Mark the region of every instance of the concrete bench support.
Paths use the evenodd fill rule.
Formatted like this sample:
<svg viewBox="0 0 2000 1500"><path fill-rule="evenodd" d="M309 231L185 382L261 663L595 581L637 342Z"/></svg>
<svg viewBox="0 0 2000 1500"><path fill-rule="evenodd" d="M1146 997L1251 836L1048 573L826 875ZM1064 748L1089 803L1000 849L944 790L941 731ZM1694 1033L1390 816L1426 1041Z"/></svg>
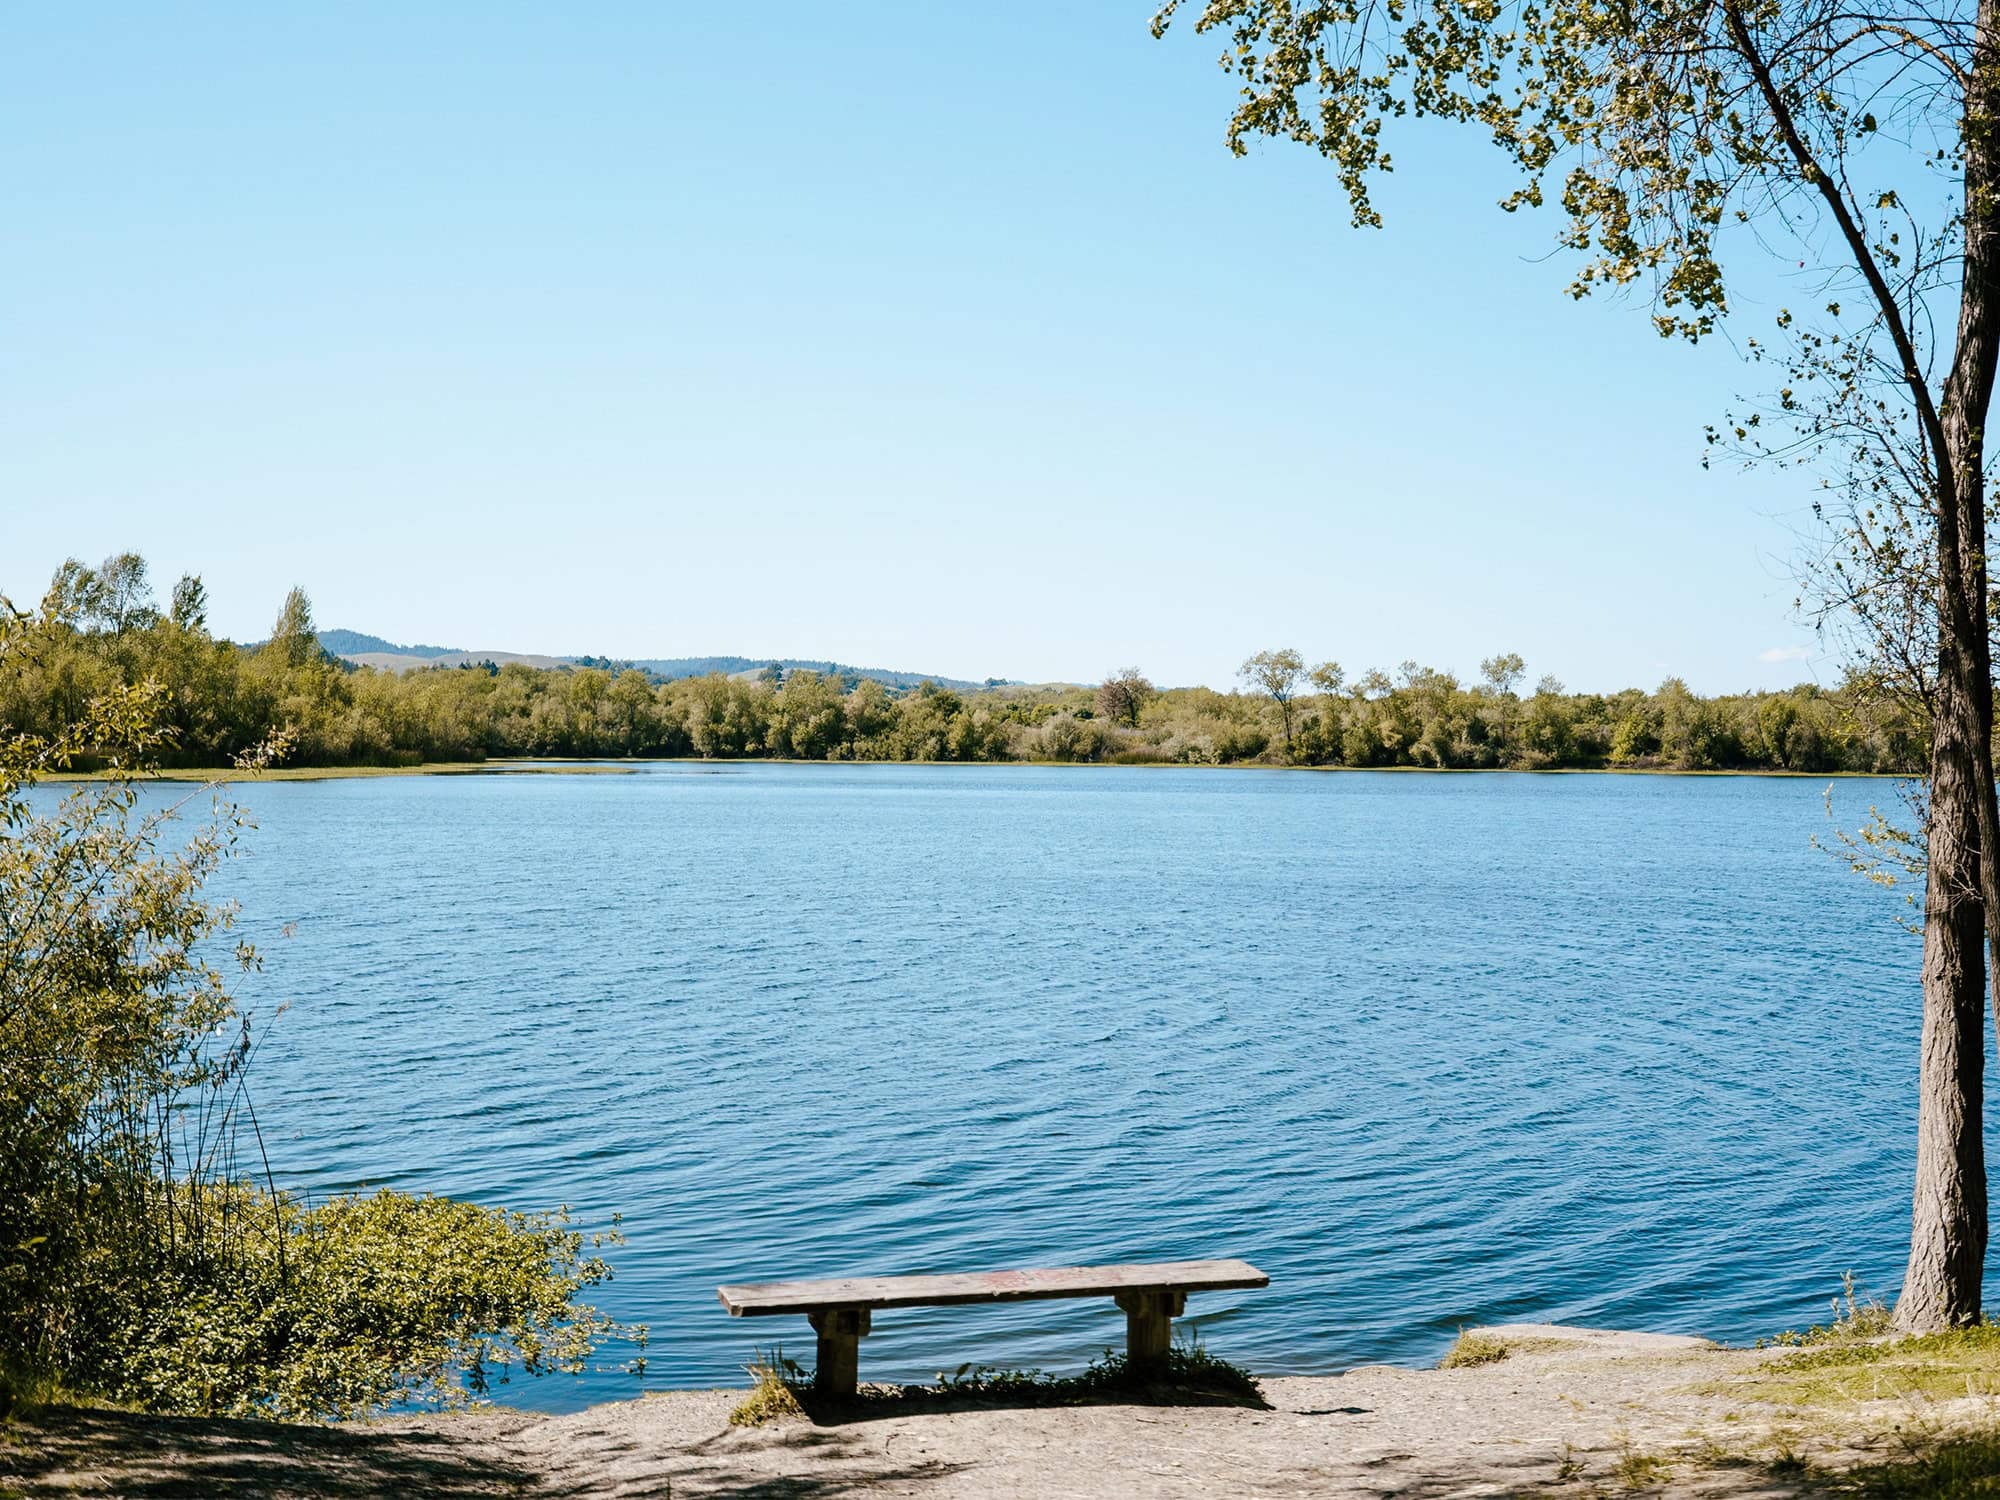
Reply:
<svg viewBox="0 0 2000 1500"><path fill-rule="evenodd" d="M864 1308L831 1307L809 1313L809 1320L817 1336L815 1388L821 1394L832 1396L852 1396L857 1392L858 1369L858 1340L871 1332L870 1311Z"/></svg>

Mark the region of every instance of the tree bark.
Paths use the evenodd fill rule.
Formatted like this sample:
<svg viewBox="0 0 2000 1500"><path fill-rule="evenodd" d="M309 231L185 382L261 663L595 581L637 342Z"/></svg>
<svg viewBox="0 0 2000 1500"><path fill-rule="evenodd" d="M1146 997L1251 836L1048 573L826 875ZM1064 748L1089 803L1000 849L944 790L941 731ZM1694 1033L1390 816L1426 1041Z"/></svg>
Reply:
<svg viewBox="0 0 2000 1500"><path fill-rule="evenodd" d="M1982 1129L1985 994L1984 905L1979 896L1978 791L1965 731L1972 716L1958 681L1947 687L1941 673L1932 766L1922 980L1924 1009L1920 1057L1917 1159L1910 1257L1894 1316L1898 1327L1916 1333L1976 1322L1980 1316L1983 1264L1987 1237L1987 1188Z"/></svg>
<svg viewBox="0 0 2000 1500"><path fill-rule="evenodd" d="M1939 684L1933 728L1923 969L1924 1015L1920 1061L1919 1136L1911 1254L1894 1321L1911 1332L1978 1322L1987 1234L1987 1190L1982 1131L1984 1024L1990 972L1996 1035L2000 1037L2000 815L1992 773L1993 701L1988 627L1983 438L2000 352L2000 153L1996 153L1995 99L2000 98L2000 0L1980 0L1965 105L1965 244L1961 304L1951 370L1936 414ZM1990 970L1980 943L1983 937L1993 944Z"/></svg>

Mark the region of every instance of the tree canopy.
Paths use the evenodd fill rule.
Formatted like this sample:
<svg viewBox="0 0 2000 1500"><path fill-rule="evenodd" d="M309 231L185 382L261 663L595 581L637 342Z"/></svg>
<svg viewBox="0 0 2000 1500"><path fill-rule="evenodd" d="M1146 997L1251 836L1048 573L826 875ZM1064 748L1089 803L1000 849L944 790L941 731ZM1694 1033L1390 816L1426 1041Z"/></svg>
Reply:
<svg viewBox="0 0 2000 1500"><path fill-rule="evenodd" d="M2000 0L1616 0L1327 0L1167 0L1153 20L1157 35L1190 10L1196 31L1227 38L1222 63L1240 85L1226 140L1239 154L1258 135L1303 142L1333 164L1359 226L1380 225L1370 188L1392 165L1388 134L1404 116L1432 116L1482 129L1521 173L1503 208L1555 207L1558 244L1575 257L1574 297L1613 287L1643 290L1660 334L1697 341L1717 330L1745 276L1790 289L1772 328L1741 343L1753 360L1775 366L1776 384L1709 437L1752 460L1811 464L1829 495L1827 556L1805 567L1828 622L1850 628L1860 667L1920 705L1929 763L1925 809L1924 1027L1912 1251L1895 1318L1907 1330L1978 1321L1988 1224L1982 1118L1985 1008L2000 1021L2000 800L1995 791L1984 430L2000 358Z"/></svg>

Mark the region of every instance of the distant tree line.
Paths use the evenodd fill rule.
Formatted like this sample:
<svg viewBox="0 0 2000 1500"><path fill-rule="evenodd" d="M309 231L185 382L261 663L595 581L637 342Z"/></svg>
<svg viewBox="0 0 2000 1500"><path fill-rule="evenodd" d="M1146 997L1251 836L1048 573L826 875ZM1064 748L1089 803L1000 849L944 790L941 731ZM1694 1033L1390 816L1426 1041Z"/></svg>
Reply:
<svg viewBox="0 0 2000 1500"><path fill-rule="evenodd" d="M1350 678L1336 662L1309 666L1296 650L1260 651L1243 664L1241 691L1156 687L1136 667L1116 670L1095 686L894 687L872 678L778 669L657 682L640 670L483 664L392 672L352 666L321 648L305 593L291 590L266 642L246 647L211 635L201 580L184 576L161 608L137 554L119 554L93 569L71 560L58 570L42 607L40 646L0 664L0 727L44 736L83 719L97 698L151 679L162 693L163 764L216 767L262 747L282 763L313 766L388 765L525 756L791 758L808 760L1021 761L1536 769L1605 767L1911 773L1925 765L1927 730L1907 706L1856 675L1836 686L1703 698L1672 677L1652 691L1572 695L1547 676L1525 694L1519 655L1490 657L1475 684L1414 663Z"/></svg>

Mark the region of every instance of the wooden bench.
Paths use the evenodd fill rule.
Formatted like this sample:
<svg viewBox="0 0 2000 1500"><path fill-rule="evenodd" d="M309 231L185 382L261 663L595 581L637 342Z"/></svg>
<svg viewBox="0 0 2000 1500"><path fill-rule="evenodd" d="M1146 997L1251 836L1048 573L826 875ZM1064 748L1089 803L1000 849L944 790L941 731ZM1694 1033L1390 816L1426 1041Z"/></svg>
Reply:
<svg viewBox="0 0 2000 1500"><path fill-rule="evenodd" d="M873 1310L902 1307L998 1303L1045 1299L1110 1296L1127 1315L1127 1356L1136 1369L1160 1362L1170 1350L1171 1319L1182 1314L1189 1292L1264 1287L1270 1278L1241 1259L1146 1264L725 1285L718 1288L719 1298L732 1317L805 1313L817 1335L816 1391L828 1396L852 1396L857 1386L858 1340L870 1333Z"/></svg>

